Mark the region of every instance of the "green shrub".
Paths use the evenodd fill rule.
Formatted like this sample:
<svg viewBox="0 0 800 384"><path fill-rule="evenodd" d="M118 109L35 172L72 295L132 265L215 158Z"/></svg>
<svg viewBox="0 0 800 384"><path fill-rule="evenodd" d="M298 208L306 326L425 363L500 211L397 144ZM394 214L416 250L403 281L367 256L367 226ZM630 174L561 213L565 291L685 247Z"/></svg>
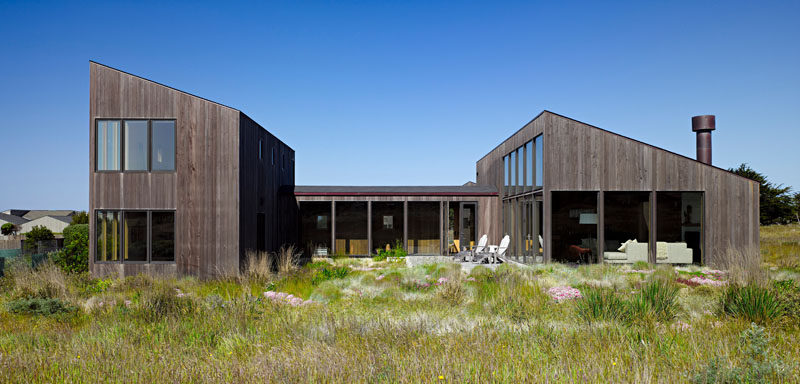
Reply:
<svg viewBox="0 0 800 384"><path fill-rule="evenodd" d="M43 241L50 240L54 239L55 237L51 230L44 226L34 226L29 232L25 233L25 249L31 251L36 250L37 245L39 241Z"/></svg>
<svg viewBox="0 0 800 384"><path fill-rule="evenodd" d="M647 320L654 320L664 322L668 322L674 319L680 308L677 299L679 288L674 284L668 281L660 279L656 279L640 287L640 291L628 302L628 316L632 321Z"/></svg>
<svg viewBox="0 0 800 384"><path fill-rule="evenodd" d="M448 281L442 284L437 292L436 297L441 300L451 305L459 305L464 302L467 295L466 289L463 285L460 279L449 279Z"/></svg>
<svg viewBox="0 0 800 384"><path fill-rule="evenodd" d="M89 219L88 215L86 211L80 211L72 216L70 225L86 224L87 226L89 223Z"/></svg>
<svg viewBox="0 0 800 384"><path fill-rule="evenodd" d="M721 312L734 317L741 318L754 323L763 324L779 318L783 312L783 308L780 302L773 292L766 288L753 284L742 286L732 284L726 288L720 300L720 304Z"/></svg>
<svg viewBox="0 0 800 384"><path fill-rule="evenodd" d="M0 229L0 234L7 236L14 234L17 230L17 227L12 223L4 223Z"/></svg>
<svg viewBox="0 0 800 384"><path fill-rule="evenodd" d="M470 276L474 278L478 281L486 281L494 277L494 272L490 269L486 267L482 266L475 266L470 272Z"/></svg>
<svg viewBox="0 0 800 384"><path fill-rule="evenodd" d="M338 279L346 277L350 271L347 267L323 267L315 272L314 276L312 278L312 285L318 285L322 282L334 279Z"/></svg>
<svg viewBox="0 0 800 384"><path fill-rule="evenodd" d="M10 301L7 305L9 312L21 314L42 315L51 315L76 311L77 308L62 300L51 298L28 298Z"/></svg>
<svg viewBox="0 0 800 384"><path fill-rule="evenodd" d="M88 247L89 231L89 224L75 224L66 227L63 232L64 236L64 249L57 253L53 261L68 273L79 273L88 271L88 257L89 251Z"/></svg>
<svg viewBox="0 0 800 384"><path fill-rule="evenodd" d="M377 254L373 258L374 261L383 261L389 258L403 258L407 256L407 252L404 249L400 241L397 240L394 248L389 249L388 251L384 249L377 249Z"/></svg>
<svg viewBox="0 0 800 384"><path fill-rule="evenodd" d="M602 321L613 321L625 319L627 312L627 305L613 290L594 287L582 290L582 298L575 301L576 310L579 318L587 322Z"/></svg>

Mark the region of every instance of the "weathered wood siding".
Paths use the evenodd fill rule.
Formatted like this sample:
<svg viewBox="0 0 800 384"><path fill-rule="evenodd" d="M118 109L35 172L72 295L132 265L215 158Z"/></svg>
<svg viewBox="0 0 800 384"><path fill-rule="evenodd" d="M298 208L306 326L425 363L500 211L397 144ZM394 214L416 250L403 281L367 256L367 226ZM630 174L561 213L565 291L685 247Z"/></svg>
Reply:
<svg viewBox="0 0 800 384"><path fill-rule="evenodd" d="M243 113L240 116L241 133L240 138L240 165L241 169L240 186L240 232L239 236L241 255L242 259L248 250L257 250L258 229L257 218L258 213L263 213L265 218L264 233L266 252L277 252L281 246L296 243L298 221L293 192L294 180L294 151L288 146ZM262 147L261 159L259 157L259 140ZM275 157L273 165L273 153Z"/></svg>
<svg viewBox="0 0 800 384"><path fill-rule="evenodd" d="M239 123L240 111L95 63L90 63L89 171L90 175L90 244L96 244L93 214L97 209L167 209L176 211L175 264L140 264L94 263L95 249L90 246L90 269L96 275L118 274L127 275L143 272L199 276L203 277L227 273L235 273L239 267ZM139 118L176 120L176 134L175 173L154 173L95 172L95 119L114 119Z"/></svg>
<svg viewBox="0 0 800 384"><path fill-rule="evenodd" d="M551 191L704 191L704 261L709 264L722 259L730 247L742 250L759 247L759 197L758 184L729 172L659 148L555 114L545 111L479 161L477 167L477 184L492 184L502 191L504 186L502 157L544 131L544 215L545 259L550 260L550 226L551 208L549 200ZM492 232L497 237L502 226L501 196L489 211L494 227ZM694 140L693 133L686 127L687 140Z"/></svg>

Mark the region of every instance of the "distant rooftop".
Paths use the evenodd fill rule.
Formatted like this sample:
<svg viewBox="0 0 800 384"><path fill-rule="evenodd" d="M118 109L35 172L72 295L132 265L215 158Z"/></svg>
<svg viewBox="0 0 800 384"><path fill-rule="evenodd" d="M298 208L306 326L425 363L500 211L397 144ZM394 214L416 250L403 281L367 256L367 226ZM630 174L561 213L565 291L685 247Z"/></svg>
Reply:
<svg viewBox="0 0 800 384"><path fill-rule="evenodd" d="M0 220L11 223L15 225L20 225L30 221L19 216L4 213L0 213Z"/></svg>
<svg viewBox="0 0 800 384"><path fill-rule="evenodd" d="M433 196L440 195L463 196L495 196L499 193L495 187L486 185L464 185L460 186L295 186L295 195L301 196L306 195L330 195L353 196Z"/></svg>

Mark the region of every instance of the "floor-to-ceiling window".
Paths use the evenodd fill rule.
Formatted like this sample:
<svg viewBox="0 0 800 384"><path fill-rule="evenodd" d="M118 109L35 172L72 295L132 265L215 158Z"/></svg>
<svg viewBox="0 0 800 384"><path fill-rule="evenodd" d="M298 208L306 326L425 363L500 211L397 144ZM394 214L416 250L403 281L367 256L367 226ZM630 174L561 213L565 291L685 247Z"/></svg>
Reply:
<svg viewBox="0 0 800 384"><path fill-rule="evenodd" d="M511 238L507 254L514 257L529 257L542 255L543 247L539 239L541 234L541 194L542 182L543 134L538 136L509 152L503 159L503 165L505 192L502 204L503 220L503 236L507 235ZM534 196L538 194L538 201Z"/></svg>
<svg viewBox="0 0 800 384"><path fill-rule="evenodd" d="M656 192L656 240L656 262L675 264L702 263L703 247L704 198L702 192Z"/></svg>
<svg viewBox="0 0 800 384"><path fill-rule="evenodd" d="M353 256L357 255L362 256L369 255L368 242L368 223L367 202L348 202L342 201L335 204L336 215L335 218L336 253L342 253Z"/></svg>
<svg viewBox="0 0 800 384"><path fill-rule="evenodd" d="M650 192L625 192L612 191L604 193L604 260L608 262L621 262L632 263L638 261L648 261L650 244L649 239L651 224Z"/></svg>
<svg viewBox="0 0 800 384"><path fill-rule="evenodd" d="M371 212L372 216L371 220L372 232L372 245L373 251L377 253L377 250L384 250L388 248L394 249L398 245L402 246L404 234L403 226L404 224L404 211L403 202L395 202L373 201Z"/></svg>
<svg viewBox="0 0 800 384"><path fill-rule="evenodd" d="M551 244L552 248L551 253L553 261L558 262L587 263L596 261L597 252L597 225L598 221L597 212L597 192L577 191L553 191L551 195L551 217L552 227Z"/></svg>
<svg viewBox="0 0 800 384"><path fill-rule="evenodd" d="M331 254L331 232L332 228L331 215L331 201L301 201L299 206L301 217L301 246L306 257L312 257L316 256L325 257Z"/></svg>
<svg viewBox="0 0 800 384"><path fill-rule="evenodd" d="M408 254L440 254L440 202L408 202Z"/></svg>

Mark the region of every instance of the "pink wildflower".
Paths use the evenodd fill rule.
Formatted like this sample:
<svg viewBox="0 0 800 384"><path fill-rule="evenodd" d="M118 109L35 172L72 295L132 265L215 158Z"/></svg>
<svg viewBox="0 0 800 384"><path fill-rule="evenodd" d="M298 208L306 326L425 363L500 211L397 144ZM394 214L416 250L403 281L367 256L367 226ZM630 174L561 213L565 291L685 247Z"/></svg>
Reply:
<svg viewBox="0 0 800 384"><path fill-rule="evenodd" d="M125 299L124 304L126 307L130 307L131 303L132 304L131 300L126 300Z"/></svg>
<svg viewBox="0 0 800 384"><path fill-rule="evenodd" d="M561 302L567 300L578 298L581 298L582 296L579 290L570 286L559 286L557 287L553 287L548 290L548 294L551 298L557 302Z"/></svg>
<svg viewBox="0 0 800 384"><path fill-rule="evenodd" d="M474 282L477 280L474 277L470 276L471 277L467 277L466 280L467 281Z"/></svg>
<svg viewBox="0 0 800 384"><path fill-rule="evenodd" d="M682 321L678 321L671 325L671 329L683 332L688 331L692 329L691 325Z"/></svg>
<svg viewBox="0 0 800 384"><path fill-rule="evenodd" d="M380 280L384 279L385 275L382 274L380 275L377 277L376 276L376 280L380 281Z"/></svg>
<svg viewBox="0 0 800 384"><path fill-rule="evenodd" d="M727 284L727 282L718 280L709 279L709 278L695 276L687 281L694 283L698 285L702 285L719 286L723 286Z"/></svg>

